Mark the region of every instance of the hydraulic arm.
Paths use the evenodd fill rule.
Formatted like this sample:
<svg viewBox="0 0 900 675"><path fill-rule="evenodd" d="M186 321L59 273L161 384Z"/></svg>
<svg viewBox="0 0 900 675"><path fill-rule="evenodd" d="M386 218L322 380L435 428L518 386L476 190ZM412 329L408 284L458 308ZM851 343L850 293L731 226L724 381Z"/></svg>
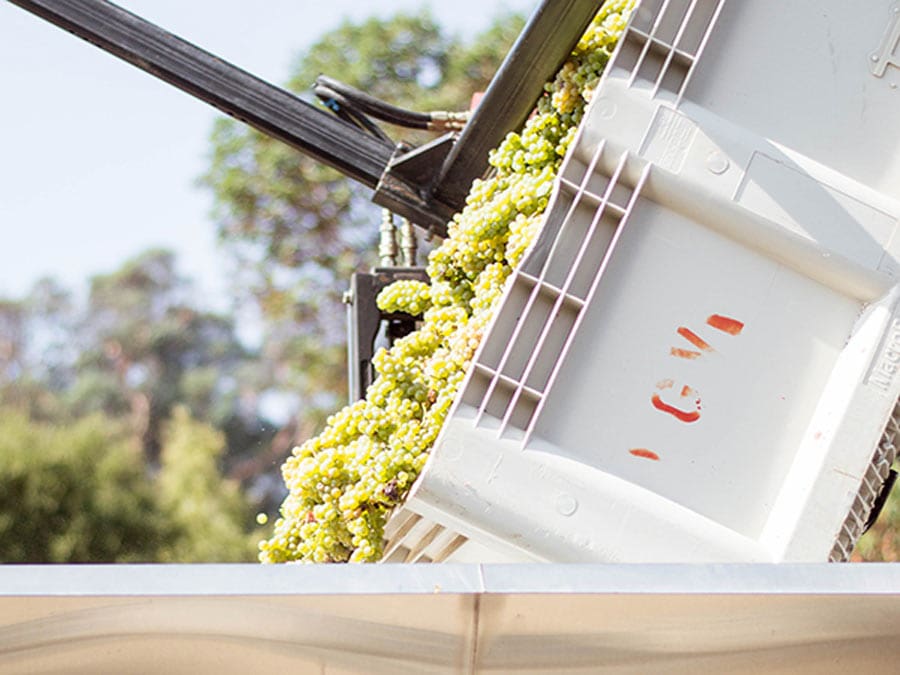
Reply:
<svg viewBox="0 0 900 675"><path fill-rule="evenodd" d="M463 205L470 183L487 169L487 154L507 132L524 121L542 91L543 83L556 71L601 4L595 0L545 0L538 6L462 133L452 132L414 150L373 134L243 70L144 19L105 0L9 0L16 5L88 41L263 132L336 169L376 191L372 200L440 237L446 235L446 223Z"/></svg>

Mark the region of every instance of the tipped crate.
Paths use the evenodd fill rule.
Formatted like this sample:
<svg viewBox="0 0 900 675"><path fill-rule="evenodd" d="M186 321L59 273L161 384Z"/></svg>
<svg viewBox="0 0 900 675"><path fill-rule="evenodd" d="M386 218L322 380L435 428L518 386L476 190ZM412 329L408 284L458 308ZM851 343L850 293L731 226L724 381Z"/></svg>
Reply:
<svg viewBox="0 0 900 675"><path fill-rule="evenodd" d="M900 206L900 5L880 0L847 17L844 3L833 0L797 0L779 6L777 21L763 0L651 0L639 3L562 168L541 231L509 285L425 469L405 502L388 523L386 561L822 561L847 559L891 468L899 419L895 410L900 387L900 243L896 235Z"/></svg>

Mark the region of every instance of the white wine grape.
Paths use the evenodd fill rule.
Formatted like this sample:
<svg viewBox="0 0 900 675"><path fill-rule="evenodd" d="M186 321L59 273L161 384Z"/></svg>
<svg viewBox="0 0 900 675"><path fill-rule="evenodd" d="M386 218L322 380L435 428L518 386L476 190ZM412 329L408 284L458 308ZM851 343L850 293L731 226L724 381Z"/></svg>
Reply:
<svg viewBox="0 0 900 675"><path fill-rule="evenodd" d="M330 416L323 432L296 448L282 469L288 492L270 539L260 542L261 562L375 562L382 556L384 527L391 510L402 502L423 467L512 270L518 265L540 226L558 169L631 10L633 0L612 0L605 3L554 80L550 82L521 133L510 133L490 155L491 176L473 182L465 208L449 223L447 238L429 256L427 271L432 284L401 280L382 290L377 305L384 311L423 315L422 327L375 354L374 363L377 377L363 399Z"/></svg>

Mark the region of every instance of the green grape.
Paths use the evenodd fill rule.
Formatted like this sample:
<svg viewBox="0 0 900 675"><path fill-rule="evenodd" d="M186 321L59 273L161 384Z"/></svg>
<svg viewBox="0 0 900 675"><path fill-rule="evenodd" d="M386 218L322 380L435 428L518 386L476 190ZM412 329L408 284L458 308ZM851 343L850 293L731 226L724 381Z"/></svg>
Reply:
<svg viewBox="0 0 900 675"><path fill-rule="evenodd" d="M510 133L490 155L491 176L474 181L463 209L448 225L448 237L430 254L427 269L431 284L405 280L390 285L379 294L378 305L383 311L423 315L420 328L374 355L377 377L364 398L329 417L324 431L295 448L281 470L289 491L270 539L259 542L261 562L375 562L382 556L384 527L392 509L401 504L425 463L513 269L520 263L538 230L559 168L633 5L633 0L614 0L606 2L542 97L520 133Z"/></svg>
<svg viewBox="0 0 900 675"><path fill-rule="evenodd" d="M427 283L415 280L398 280L391 284L379 293L377 300L377 305L382 311L390 313L400 312L417 316L425 311L431 306L432 302L430 287Z"/></svg>

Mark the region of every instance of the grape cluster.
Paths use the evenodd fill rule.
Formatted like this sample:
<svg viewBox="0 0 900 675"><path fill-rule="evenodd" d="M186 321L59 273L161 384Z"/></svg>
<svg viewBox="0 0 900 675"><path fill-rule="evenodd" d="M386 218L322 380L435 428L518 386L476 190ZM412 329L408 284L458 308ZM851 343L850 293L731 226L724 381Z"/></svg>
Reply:
<svg viewBox="0 0 900 675"><path fill-rule="evenodd" d="M406 313L417 317L430 307L432 303L430 286L422 281L414 280L399 280L394 282L380 292L377 298L377 305L383 312L392 313Z"/></svg>
<svg viewBox="0 0 900 675"><path fill-rule="evenodd" d="M490 155L491 175L473 183L464 209L448 225L448 237L430 254L427 271L432 284L400 280L380 292L377 305L384 311L422 315L422 327L375 354L374 365L378 375L364 398L329 417L325 430L296 448L281 470L290 493L284 501L271 538L260 542L260 561L349 562L377 561L382 555L384 526L392 510L401 503L422 469L512 270L518 265L536 233L549 200L556 174L633 4L633 0L611 0L606 2L554 80L546 85L546 91L521 133L510 133Z"/></svg>

